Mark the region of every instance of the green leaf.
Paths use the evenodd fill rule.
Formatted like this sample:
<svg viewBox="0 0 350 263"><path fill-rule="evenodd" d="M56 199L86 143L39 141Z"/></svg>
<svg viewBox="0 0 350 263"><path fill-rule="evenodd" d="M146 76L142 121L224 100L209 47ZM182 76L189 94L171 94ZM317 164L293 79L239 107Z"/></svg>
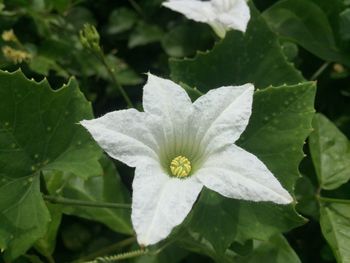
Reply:
<svg viewBox="0 0 350 263"><path fill-rule="evenodd" d="M320 6L312 1L296 0L285 0L278 2L269 9L264 12L264 16L273 30L277 32L282 36L291 39L312 53L328 61L338 61L350 65L350 56L347 52L343 52L338 46L335 35L336 35L332 28L329 20L326 14L329 10L325 11L321 9L322 1L314 1L319 2Z"/></svg>
<svg viewBox="0 0 350 263"><path fill-rule="evenodd" d="M320 211L321 215L320 219L321 229L323 234L325 238L328 242L332 249L339 263L349 263L350 261L350 205L348 204L327 203L321 205L321 209Z"/></svg>
<svg viewBox="0 0 350 263"><path fill-rule="evenodd" d="M95 202L125 203L130 204L131 202L129 195L125 187L124 187L112 161L106 159L103 159L104 173L97 176L92 177L87 180L83 180L78 177L73 177L69 176L63 180L65 185L60 191L63 197L80 200ZM120 233L128 234L132 234L133 232L130 222L130 210L126 209L106 208L99 208L76 206L66 206L63 210L65 214L73 215L100 222L106 225L113 230Z"/></svg>
<svg viewBox="0 0 350 263"><path fill-rule="evenodd" d="M3 243L1 247L4 252L5 261L11 261L26 252L34 242L45 234L50 219L50 215L42 198L40 191L40 184L38 176L23 177L9 181L1 186L0 187L0 235Z"/></svg>
<svg viewBox="0 0 350 263"><path fill-rule="evenodd" d="M341 185L347 182L350 178L350 144L347 138L334 124L321 114L317 114L313 121L313 126L315 130L310 136L309 141L309 145L312 159L321 188L328 190L336 189Z"/></svg>
<svg viewBox="0 0 350 263"><path fill-rule="evenodd" d="M254 250L249 256L240 258L240 257L234 262L241 263L239 262L246 263L258 263L262 262L277 263L300 263L300 260L294 251L290 246L285 238L281 235L277 235L272 237L267 241L262 242L260 241L255 241Z"/></svg>
<svg viewBox="0 0 350 263"><path fill-rule="evenodd" d="M183 259L189 254L187 250L185 250L173 245L169 246L168 246L159 253L154 255L148 255L140 256L136 258L131 262L136 263L165 263L163 262L170 263L175 263L182 262Z"/></svg>
<svg viewBox="0 0 350 263"><path fill-rule="evenodd" d="M340 30L340 35L344 41L349 41L350 39L350 8L348 8L344 10L344 11L340 13L340 27L339 32Z"/></svg>
<svg viewBox="0 0 350 263"><path fill-rule="evenodd" d="M123 7L118 9L113 10L109 17L109 22L107 27L106 28L106 32L109 34L116 34L124 32L131 29L137 21L137 14L132 10L128 8Z"/></svg>
<svg viewBox="0 0 350 263"><path fill-rule="evenodd" d="M0 71L0 81L1 85L0 94L0 194L5 196L0 196L1 221L6 223L0 225L0 233L6 234L5 243L5 257L13 259L22 254L38 239L46 233L47 223L49 219L49 213L41 198L39 186L39 173L48 171L57 170L73 173L84 178L102 171L98 162L101 152L89 135L77 122L86 118L92 118L91 106L85 99L79 90L76 82L73 78L68 84L56 91L52 90L46 80L39 83L28 79L19 71L12 73ZM26 182L32 179L32 183Z"/></svg>
<svg viewBox="0 0 350 263"><path fill-rule="evenodd" d="M131 34L129 39L128 46L130 49L136 47L145 45L160 41L163 35L163 32L161 28L156 25L151 24L147 24L143 22L139 22L136 27L134 31Z"/></svg>
<svg viewBox="0 0 350 263"><path fill-rule="evenodd" d="M306 139L312 130L311 124L314 113L314 101L316 89L315 82L305 82L297 85L273 87L255 92L253 103L253 112L247 128L240 138L238 144L248 151L256 155L259 159L263 161L272 172L289 191L293 191L295 182L299 176L298 166L304 155L302 150Z"/></svg>
<svg viewBox="0 0 350 263"><path fill-rule="evenodd" d="M314 186L309 178L305 176L302 176L297 182L295 188L295 196L298 202L296 206L297 211L307 216L312 218L317 221L319 220L319 208L318 203L316 197L317 188Z"/></svg>
<svg viewBox="0 0 350 263"><path fill-rule="evenodd" d="M46 80L39 83L27 79L21 72L17 71L13 73L0 72L0 81L1 85L0 94L0 143L1 147L0 156L0 178L9 179L24 177L43 170L59 170L73 173L84 178L92 174L98 174L101 170L98 160L101 154L100 150L92 140L89 134L77 123L83 119L89 119L93 117L91 107L79 90L77 83L74 79L57 91L52 90Z"/></svg>
<svg viewBox="0 0 350 263"><path fill-rule="evenodd" d="M227 33L226 37L213 48L210 52L200 53L193 59L178 60L174 59L170 60L171 75L174 80L183 82L204 92L214 88L226 85L235 85L244 84L249 82L254 84L259 88L265 88L270 85L294 84L303 81L301 74L295 69L291 63L287 62L276 36L269 28L264 20L254 7L251 7L251 19L245 34L237 31L231 31Z"/></svg>
<svg viewBox="0 0 350 263"><path fill-rule="evenodd" d="M206 25L198 23L190 24L182 24L175 27L164 36L161 43L163 48L168 55L174 57L180 57L191 56L195 54L197 50L204 50L209 48L213 41L213 37L211 29Z"/></svg>
<svg viewBox="0 0 350 263"><path fill-rule="evenodd" d="M69 8L71 4L71 0L57 0L53 1L49 1L49 2L58 12L63 13Z"/></svg>
<svg viewBox="0 0 350 263"><path fill-rule="evenodd" d="M64 69L57 64L56 61L50 58L44 56L38 55L36 56L35 56L30 60L29 65L30 69L36 72L45 76L48 76L50 70L54 70L57 74L58 75L63 77L68 78L69 76L65 69Z"/></svg>
<svg viewBox="0 0 350 263"><path fill-rule="evenodd" d="M90 10L84 7L78 6L69 10L69 11L66 15L66 21L70 23L73 26L74 30L78 31L83 28L84 24L88 24L95 25L96 23L94 16Z"/></svg>
<svg viewBox="0 0 350 263"><path fill-rule="evenodd" d="M303 156L302 149L306 138L311 131L311 122L314 112L313 105L315 93L315 86L313 81L292 86L271 87L255 92L253 103L253 112L248 127L241 137L238 143L243 148L252 153L261 159L291 194L294 190L294 185L299 176L298 166ZM202 239L209 243L216 253L205 251L199 247L200 251L214 258L221 257L232 242L236 241L241 243L250 239L268 240L271 236L291 229L305 223L304 219L296 213L294 205L278 205L267 202L251 202L229 199L223 197L209 190L204 190L194 208L184 227L190 235L200 236L196 239Z"/></svg>
<svg viewBox="0 0 350 263"><path fill-rule="evenodd" d="M51 217L51 220L49 224L46 232L44 236L39 239L35 244L35 248L43 255L46 257L50 257L53 253L56 245L57 232L61 222L62 214L62 209L61 205L49 204L47 204Z"/></svg>
<svg viewBox="0 0 350 263"><path fill-rule="evenodd" d="M176 244L181 247L185 249L196 253L205 255L212 258L215 262L222 263L230 263L234 261L236 254L229 249L228 249L223 253L217 253L211 243L206 239L200 233L192 232L191 229L182 227L176 234L174 239L176 240ZM207 223L210 222L208 218Z"/></svg>

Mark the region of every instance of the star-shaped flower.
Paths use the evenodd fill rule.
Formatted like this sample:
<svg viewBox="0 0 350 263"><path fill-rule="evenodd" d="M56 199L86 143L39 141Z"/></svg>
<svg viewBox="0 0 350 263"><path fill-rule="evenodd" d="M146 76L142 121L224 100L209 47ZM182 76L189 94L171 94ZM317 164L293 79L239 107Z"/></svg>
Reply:
<svg viewBox="0 0 350 263"><path fill-rule="evenodd" d="M163 3L164 6L173 10L173 11L180 12L188 18L196 21L206 23L210 25L219 37L223 38L229 29L235 29L244 32L246 31L247 25L250 19L250 10L246 0L213 0L209 1L191 0L169 0Z"/></svg>
<svg viewBox="0 0 350 263"><path fill-rule="evenodd" d="M167 237L173 228L183 222L204 186L229 198L257 201L271 201L278 204L286 204L292 202L292 198L268 169L257 157L234 144L246 127L251 114L254 88L251 83L240 86L228 86L214 89L197 99L193 104L185 91L174 82L149 74L147 83L144 88L143 99L144 113L133 109L115 111L93 120L85 120L81 122L88 130L103 149L112 157L132 167L136 167L133 184L132 221L139 243L146 246L154 244Z"/></svg>

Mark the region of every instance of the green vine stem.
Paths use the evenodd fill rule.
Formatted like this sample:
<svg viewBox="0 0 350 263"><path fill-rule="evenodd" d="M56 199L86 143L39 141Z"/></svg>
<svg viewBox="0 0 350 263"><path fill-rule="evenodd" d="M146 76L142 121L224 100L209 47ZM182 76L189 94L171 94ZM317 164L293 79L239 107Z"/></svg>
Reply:
<svg viewBox="0 0 350 263"><path fill-rule="evenodd" d="M46 201L56 204L68 205L73 206L81 206L94 207L105 208L126 209L131 209L131 205L129 204L112 203L106 202L94 202L79 200L62 197L46 195L43 195L43 199Z"/></svg>
<svg viewBox="0 0 350 263"><path fill-rule="evenodd" d="M107 255L132 244L136 241L136 238L135 237L132 237L125 239L116 243L112 244L97 251L93 253L86 256L80 258L72 262L75 263L83 262L105 255Z"/></svg>
<svg viewBox="0 0 350 263"><path fill-rule="evenodd" d="M332 203L345 204L350 205L350 200L343 199L339 199L324 197L318 196L318 200L321 202L328 203Z"/></svg>
<svg viewBox="0 0 350 263"><path fill-rule="evenodd" d="M115 76L114 71L109 65L104 54L101 54L98 56L100 60L105 67L110 76L110 77L114 84L117 88L123 97L125 101L127 104L128 108L132 108L134 107L133 104L122 86L121 86L119 82Z"/></svg>
<svg viewBox="0 0 350 263"><path fill-rule="evenodd" d="M84 48L93 54L103 65L106 69L112 81L119 91L123 97L127 104L129 108L133 108L133 104L125 91L122 86L117 79L115 75L114 68L111 68L108 62L105 54L100 44L100 36L96 28L92 25L87 23L79 33L80 41Z"/></svg>
<svg viewBox="0 0 350 263"><path fill-rule="evenodd" d="M325 63L321 65L319 69L311 76L310 80L312 81L317 80L317 79L327 68L330 64L329 62L325 62Z"/></svg>
<svg viewBox="0 0 350 263"><path fill-rule="evenodd" d="M95 260L83 262L86 263L109 263L118 261L122 260L136 257L147 254L149 250L145 249L140 249L138 250L132 251L119 254L110 256L100 257L95 259Z"/></svg>

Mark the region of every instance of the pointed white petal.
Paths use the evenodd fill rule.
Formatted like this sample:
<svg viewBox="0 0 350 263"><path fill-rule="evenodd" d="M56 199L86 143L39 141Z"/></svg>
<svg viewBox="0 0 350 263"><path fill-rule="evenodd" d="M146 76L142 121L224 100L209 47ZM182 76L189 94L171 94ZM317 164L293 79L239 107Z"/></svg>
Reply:
<svg viewBox="0 0 350 263"><path fill-rule="evenodd" d="M249 21L250 19L250 10L246 0L216 0L216 2L225 2L220 4L225 7L228 6L230 7L227 9L222 10L222 12L218 12L217 19L219 22L223 24L226 28L239 30L240 31L245 32ZM225 3L227 2L231 2L229 3Z"/></svg>
<svg viewBox="0 0 350 263"><path fill-rule="evenodd" d="M190 19L194 20L198 22L202 22L206 23L215 19L215 14L211 4L207 1L189 0L169 0L171 1L164 2L162 5L172 10L183 14L184 15L189 19Z"/></svg>
<svg viewBox="0 0 350 263"><path fill-rule="evenodd" d="M290 195L262 162L255 156L235 145L233 145L228 147L223 151L210 156L200 169L196 174L200 181L207 187L217 192L226 197L254 201L271 201L278 204L286 204L290 203L294 200Z"/></svg>
<svg viewBox="0 0 350 263"><path fill-rule="evenodd" d="M167 176L160 166L155 164L145 166L136 168L135 177L133 183L132 218L132 222L137 235L138 243L145 246L154 244L167 237L175 226L180 225L190 211L202 188L202 184L194 176L186 179L180 179Z"/></svg>
<svg viewBox="0 0 350 263"><path fill-rule="evenodd" d="M188 115L192 107L191 101L187 93L182 87L170 80L161 78L156 76L149 73L148 76L148 81L144 87L143 100L143 106L145 111L155 116L160 116L164 119L171 119L175 121L178 119L182 119L183 117Z"/></svg>
<svg viewBox="0 0 350 263"><path fill-rule="evenodd" d="M148 79L147 83L144 87L143 100L143 105L145 112L151 114L153 119L159 123L162 128L158 129L158 133L162 133L162 136L158 135L157 138L163 138L161 145L168 154L175 153L175 149L179 148L186 134L185 126L188 121L188 116L192 115L193 108L191 100L183 88L170 80L160 78L151 74L148 74Z"/></svg>
<svg viewBox="0 0 350 263"><path fill-rule="evenodd" d="M247 84L240 86L231 86L218 88L210 91L206 94L197 99L194 103L193 127L197 127L196 142L201 141L200 145L205 145L208 151L212 152L226 145L234 143L245 129L248 123L251 113L254 88L253 84Z"/></svg>
<svg viewBox="0 0 350 263"><path fill-rule="evenodd" d="M136 167L137 163L148 162L148 159L156 159L158 158L157 154L159 147L153 135L147 125L152 125L152 119L145 113L139 112L134 109L115 111L107 114L99 118L91 120L84 120L80 122L91 134L100 146L113 158L121 161L132 167Z"/></svg>

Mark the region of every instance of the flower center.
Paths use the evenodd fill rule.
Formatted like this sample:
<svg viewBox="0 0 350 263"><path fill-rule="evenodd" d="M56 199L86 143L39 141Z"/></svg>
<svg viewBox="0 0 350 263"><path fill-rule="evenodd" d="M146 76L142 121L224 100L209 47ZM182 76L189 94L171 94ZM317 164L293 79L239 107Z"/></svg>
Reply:
<svg viewBox="0 0 350 263"><path fill-rule="evenodd" d="M172 160L170 165L170 169L173 175L174 176L180 178L184 178L188 176L190 174L191 170L191 163L186 157L182 156L178 156Z"/></svg>

